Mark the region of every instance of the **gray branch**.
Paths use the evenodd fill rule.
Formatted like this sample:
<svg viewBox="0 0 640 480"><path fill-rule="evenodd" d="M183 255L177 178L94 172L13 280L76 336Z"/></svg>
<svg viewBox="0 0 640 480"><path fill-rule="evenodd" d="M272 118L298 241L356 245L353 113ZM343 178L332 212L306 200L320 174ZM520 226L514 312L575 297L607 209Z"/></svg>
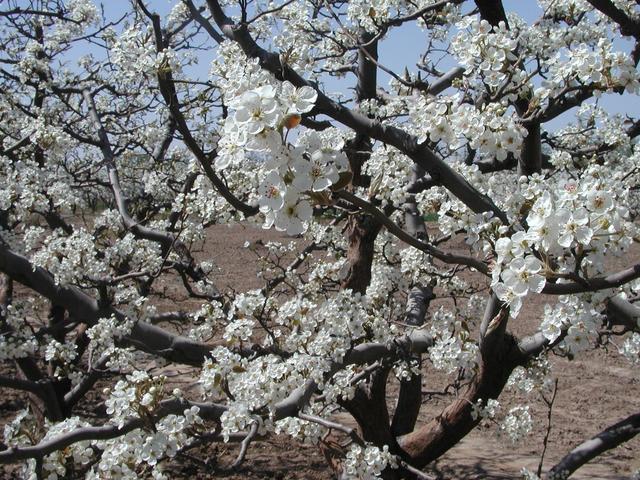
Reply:
<svg viewBox="0 0 640 480"><path fill-rule="evenodd" d="M594 437L584 442L575 448L554 466L549 472L547 476L547 480L564 480L570 477L575 471L588 462L606 451L614 448L625 442L630 440L640 433L640 413L632 415L621 421L607 428Z"/></svg>
<svg viewBox="0 0 640 480"><path fill-rule="evenodd" d="M8 249L6 245L0 242L0 270L16 281L35 291L55 304L63 306L74 317L80 319L89 326L94 325L101 319L113 316L121 321L125 319L124 313L110 306L100 306L96 300L76 287L56 285L53 276L47 271L39 267L34 266L28 259ZM155 354L176 362L196 365L200 365L210 350L209 346L199 343L144 322L137 322L133 327L131 333L122 339L123 343L130 344L144 351Z"/></svg>
<svg viewBox="0 0 640 480"><path fill-rule="evenodd" d="M603 277L598 277L585 279L581 282L553 283L546 283L542 293L549 294L563 295L587 292L619 287L627 283L640 277L640 263L637 263L626 269Z"/></svg>
<svg viewBox="0 0 640 480"><path fill-rule="evenodd" d="M245 26L237 25L224 13L217 0L207 0L215 22L226 37L238 43L248 57L258 59L262 67L274 74L279 79L289 81L297 87L309 86L315 89L318 95L314 112L324 114L361 134L395 147L414 161L476 213L491 212L505 224L509 223L505 213L499 209L491 199L477 190L462 176L453 170L443 159L439 157L425 143L419 144L416 137L400 129L369 118L333 101L290 67L282 62L279 55L264 49L257 44Z"/></svg>
<svg viewBox="0 0 640 480"><path fill-rule="evenodd" d="M0 464L14 463L20 461L33 458L39 458L65 448L82 441L107 440L122 436L134 430L148 426L149 419L135 418L128 421L120 428L116 425L110 425L82 427L29 447L12 447L0 452ZM171 414L179 414L196 405L199 409L199 414L201 418L218 421L226 408L221 405L210 403L201 403L191 402L181 399L173 399L161 402L157 410L153 412L153 420L157 421Z"/></svg>
<svg viewBox="0 0 640 480"><path fill-rule="evenodd" d="M96 440L106 440L116 438L136 429L148 426L148 420L136 418L126 422L122 428L112 425L107 425L92 427L83 427L30 447L22 447L10 448L0 452L0 464L12 463L32 458L39 458L78 442ZM433 343L433 339L424 331L417 330L389 345L374 343L362 344L351 350L340 363L336 363L327 375L331 376L346 366L353 364L370 363L385 357L397 355L401 351L420 353L425 352ZM193 402L182 399L170 399L162 402L153 414L153 420L156 421L170 414L178 414L193 406L199 407L199 417L217 422L228 407L215 403L203 403ZM316 383L311 380L295 390L285 399L275 405L273 419L275 421L288 417L298 416L299 412L306 406L317 388Z"/></svg>

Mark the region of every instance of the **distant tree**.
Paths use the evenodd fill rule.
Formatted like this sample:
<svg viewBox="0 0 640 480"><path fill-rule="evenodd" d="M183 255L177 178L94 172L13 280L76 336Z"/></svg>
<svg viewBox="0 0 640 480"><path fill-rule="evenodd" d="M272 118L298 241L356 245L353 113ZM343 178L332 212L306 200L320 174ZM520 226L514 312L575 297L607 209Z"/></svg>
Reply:
<svg viewBox="0 0 640 480"><path fill-rule="evenodd" d="M530 430L533 420L526 405L510 405L498 399L509 381L546 393L551 386L548 355L572 356L611 343L632 362L640 361L639 261L628 259L628 269L610 271L609 256L624 256L638 240L640 153L638 119L605 111L598 98L612 92L637 105L640 18L637 0L538 0L544 15L532 24L505 10L499 0L339 1L177 1L168 16L155 13L158 1L122 2L122 17L109 15L88 0L4 0L0 6L0 359L6 367L0 386L27 392L32 401L6 425L0 463L24 462L24 478L62 478L73 470L90 478L164 478L162 468L177 452L211 442L239 442L238 469L252 440L278 431L318 445L341 478L431 478L421 471L488 418L513 442ZM226 291L215 285L215 264L194 258L209 225L243 221L303 237L300 243L252 245L264 285L260 290ZM565 478L591 458L640 432L638 413L607 429L547 472L524 472L529 477ZM417 425L422 402L422 371L445 370L459 393L436 419ZM152 360L196 366L204 399L167 386L167 378L144 371ZM420 62L395 73L378 52L392 32L421 31L423 42L399 47L414 51ZM541 294L554 295L532 336L518 337L508 330L529 298ZM191 298L172 311L158 310L173 283ZM80 401L105 402L105 419L79 416ZM215 57L206 76L196 66L207 53ZM336 422L336 412L350 413L358 428ZM452 240L467 242L468 251L451 249ZM564 114L561 128L551 131L549 124ZM486 279L477 285L466 270ZM387 388L393 376L400 382L397 389ZM438 218L428 230L424 218Z"/></svg>

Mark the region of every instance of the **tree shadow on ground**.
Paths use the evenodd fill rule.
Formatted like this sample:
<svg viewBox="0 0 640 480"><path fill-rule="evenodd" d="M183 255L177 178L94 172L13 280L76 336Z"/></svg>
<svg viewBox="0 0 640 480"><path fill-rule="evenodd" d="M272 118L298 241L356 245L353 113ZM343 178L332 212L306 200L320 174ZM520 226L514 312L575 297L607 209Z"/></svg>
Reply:
<svg viewBox="0 0 640 480"><path fill-rule="evenodd" d="M430 475L434 475L437 480L513 480L514 475L496 475L495 472L490 473L478 462L472 465L466 465L460 466L448 464L443 464L437 461L426 470Z"/></svg>

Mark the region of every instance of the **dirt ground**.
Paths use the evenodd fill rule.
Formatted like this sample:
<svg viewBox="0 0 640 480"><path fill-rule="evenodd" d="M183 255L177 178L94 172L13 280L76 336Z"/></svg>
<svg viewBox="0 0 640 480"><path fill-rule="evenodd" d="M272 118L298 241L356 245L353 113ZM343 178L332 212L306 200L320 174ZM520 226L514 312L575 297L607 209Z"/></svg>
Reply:
<svg viewBox="0 0 640 480"><path fill-rule="evenodd" d="M544 466L546 470L576 445L623 418L640 411L640 375L612 346L580 355L573 361L552 356L553 374L558 380L558 390L552 413L552 423ZM299 445L283 436L253 443L240 470L232 474L222 472L214 466L229 464L237 452L237 445L217 444L191 451L167 464L166 471L170 478L185 479L226 478L230 480L251 479L302 479L317 480L334 478L319 450L312 446ZM496 437L496 428L479 427L458 445L424 471L440 479L484 479L491 480L520 478L519 472L524 467L536 471L543 447L542 440L547 427L547 407L537 394L525 399L507 391L500 399L530 403L534 420L534 432L524 441L515 447ZM256 256L244 246L245 242L276 240L287 243L293 239L274 231L266 231L250 226L214 226L209 229L207 242L196 257L214 262L219 269L215 279L220 290L229 288L240 291L259 287L263 284L252 269ZM571 479L627 480L635 470L640 469L640 436L601 456L575 473ZM419 422L427 422L441 411L455 396L455 391L445 395L432 393L442 391L451 380L435 371L425 362L423 377L424 404ZM552 303L555 299L539 296L526 304L511 328L516 334L531 333L539 322L539 316L546 302ZM0 429L25 403L24 394L5 390L0 393ZM190 392L196 388L192 369L180 366L172 366L161 369L171 382ZM634 248L629 256L615 261L612 270L639 260L640 248ZM15 467L0 467L0 479L19 479ZM84 413L99 415L104 407L87 402L81 407ZM168 285L168 293L178 295L179 288ZM458 242L452 248L462 249L464 245ZM4 366L0 374L12 374ZM203 464L207 458L209 467Z"/></svg>

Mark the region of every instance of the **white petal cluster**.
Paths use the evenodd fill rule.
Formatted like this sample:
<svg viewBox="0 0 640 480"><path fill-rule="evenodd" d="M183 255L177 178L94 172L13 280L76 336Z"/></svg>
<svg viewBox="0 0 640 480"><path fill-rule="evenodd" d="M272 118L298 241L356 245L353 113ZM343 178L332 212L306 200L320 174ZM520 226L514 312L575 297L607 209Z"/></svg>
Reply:
<svg viewBox="0 0 640 480"><path fill-rule="evenodd" d="M529 406L518 406L510 409L500 426L500 434L507 438L510 442L514 444L519 442L531 432L533 425L533 421L529 410Z"/></svg>
<svg viewBox="0 0 640 480"><path fill-rule="evenodd" d="M124 321L120 321L113 316L110 317L101 319L92 327L87 330L87 336L90 340L89 346L89 350L97 357L106 353L112 354L120 349L114 345L120 339L129 334L133 326L133 322L129 319L125 319Z"/></svg>
<svg viewBox="0 0 640 480"><path fill-rule="evenodd" d="M156 407L165 394L163 389L165 377L152 377L148 373L141 371L134 371L122 380L118 381L112 389L106 389L109 396L105 402L107 413L110 417L110 421L121 428L127 420L146 414L149 415Z"/></svg>
<svg viewBox="0 0 640 480"><path fill-rule="evenodd" d="M215 397L213 398L224 396L229 374L246 371L247 360L225 347L216 347L212 352L212 358L207 358L204 363L200 375L199 382L202 387L205 396Z"/></svg>
<svg viewBox="0 0 640 480"><path fill-rule="evenodd" d="M552 384L552 380L550 376L551 366L548 360L543 357L538 357L533 360L525 367L517 367L510 376L508 381L507 386L511 388L515 388L524 394L528 395L535 391L543 392L544 393L550 391Z"/></svg>
<svg viewBox="0 0 640 480"><path fill-rule="evenodd" d="M635 364L640 363L640 334L635 332L631 336L626 339L625 340L620 348L620 352L632 363Z"/></svg>
<svg viewBox="0 0 640 480"><path fill-rule="evenodd" d="M89 0L70 0L65 5L65 16L72 21L57 20L48 33L45 44L48 49L55 50L61 47L64 47L66 43L74 37L79 36L92 24L97 24L98 20L98 10L94 3Z"/></svg>
<svg viewBox="0 0 640 480"><path fill-rule="evenodd" d="M200 309L196 311L191 315L194 326L189 330L188 337L198 340L203 341L210 339L214 334L219 322L223 319L225 315L220 302L214 301L203 305Z"/></svg>
<svg viewBox="0 0 640 480"><path fill-rule="evenodd" d="M478 401L472 405L471 415L474 420L481 419L491 419L495 418L500 407L500 403L495 399L490 399L485 402L484 400L478 398Z"/></svg>
<svg viewBox="0 0 640 480"><path fill-rule="evenodd" d="M471 337L464 320L453 312L440 307L432 316L430 330L435 339L435 345L429 349L429 356L435 368L450 373L462 369L466 375L471 375L475 368L478 356L478 347L476 343Z"/></svg>
<svg viewBox="0 0 640 480"><path fill-rule="evenodd" d="M396 2L385 0L375 0L371 1L358 0L349 2L347 13L348 17L355 23L361 26L369 32L375 32L379 29L378 22L385 22L390 16L391 10Z"/></svg>
<svg viewBox="0 0 640 480"><path fill-rule="evenodd" d="M541 292L549 280L560 282L566 281L567 275L578 268L580 274L587 276L601 274L605 271L604 258L606 254L618 255L629 248L638 229L630 220L629 211L621 205L623 196L627 190L625 186L605 183L600 167L592 167L579 182L571 179L559 180L559 188L555 190L541 184L535 175L522 185L520 209L526 212L526 228L496 239L494 248L496 256L492 272L493 278L492 285L499 298L510 305L512 317L516 317L527 294ZM577 268L575 252L579 252L582 257ZM497 231L505 231L505 226Z"/></svg>
<svg viewBox="0 0 640 480"><path fill-rule="evenodd" d="M602 315L596 311L590 303L576 296L562 296L553 308L546 304L543 320L541 324L541 330L544 336L553 343L562 335L567 334L560 345L570 353L576 353L588 349L598 335L597 329L602 323Z"/></svg>
<svg viewBox="0 0 640 480"><path fill-rule="evenodd" d="M489 104L481 109L467 103L462 95L436 97L423 96L408 104L410 115L416 129L420 134L417 141L441 142L453 150L467 144L472 148L476 150L484 157L503 161L510 155L519 158L523 141L527 134L526 130L520 125L516 113L505 105L498 103Z"/></svg>
<svg viewBox="0 0 640 480"><path fill-rule="evenodd" d="M343 478L357 480L366 480L379 478L381 473L388 467L397 468L397 462L394 456L388 451L387 445L380 449L374 445L361 446L353 443L347 454L343 463Z"/></svg>
<svg viewBox="0 0 640 480"><path fill-rule="evenodd" d="M99 260L93 236L89 231L82 229L76 229L70 237L57 230L44 240L44 245L38 251L33 254L31 259L34 265L44 268L53 274L57 284L63 285L67 284L80 283L88 277L103 277L106 273L106 265Z"/></svg>
<svg viewBox="0 0 640 480"><path fill-rule="evenodd" d="M256 421L251 414L247 405L240 402L233 402L222 415L220 419L221 431L224 441L229 441L229 434L240 432L246 430L249 426L251 422Z"/></svg>
<svg viewBox="0 0 640 480"><path fill-rule="evenodd" d="M19 411L11 421L5 424L3 432L4 443L9 446L15 447L27 445L31 444L34 437L35 437L37 428L35 416L27 409Z"/></svg>
<svg viewBox="0 0 640 480"><path fill-rule="evenodd" d="M90 425L78 417L70 417L59 423L52 423L45 419L46 432L43 437L35 417L27 410L23 410L17 414L15 418L4 426L4 440L6 444L15 447L27 447L32 446L35 440L45 441L54 439L64 434ZM71 470L69 465L87 465L93 458L95 453L91 446L92 441L79 441L62 450L56 451L44 457L42 463L43 478L54 480L66 478ZM33 480L37 478L35 460L28 460L22 467L22 478Z"/></svg>
<svg viewBox="0 0 640 480"><path fill-rule="evenodd" d="M274 432L278 434L284 433L297 440L303 442L317 445L324 434L326 434L326 429L315 423L307 421L294 417L288 417L275 423L274 428Z"/></svg>
<svg viewBox="0 0 640 480"><path fill-rule="evenodd" d="M454 53L465 68L467 75L477 76L479 81L493 92L499 90L517 90L526 77L526 73L516 66L518 45L517 30L508 29L503 21L496 27L492 27L488 21L469 16L457 24L461 31L453 40L451 45ZM518 97L515 93L507 96L512 100Z"/></svg>
<svg viewBox="0 0 640 480"><path fill-rule="evenodd" d="M158 70L171 68L175 72L180 72L182 68L175 51L167 47L161 54L156 52L152 29L142 28L138 25L133 25L120 32L110 48L110 53L113 64L118 68L119 80L123 82L128 82L134 85L138 84L142 78L153 78Z"/></svg>
<svg viewBox="0 0 640 480"><path fill-rule="evenodd" d="M292 236L302 233L307 229L312 213L312 205L318 200L317 194L326 190L339 180L339 172L347 170L348 164L343 150L344 144L340 133L334 129L322 132L306 131L299 135L294 143L289 143L287 139L289 132L300 124L302 114L310 112L314 107L317 97L316 91L308 86L297 88L287 81L280 83L257 72L255 76L262 85L249 88L244 82L239 84L229 76L233 68L227 60L215 67L216 73L227 78L227 84L230 88L226 95L231 111L223 126L223 134L218 143L216 167L224 171L238 167L250 155L265 160L257 190L260 209L265 217L264 228L273 227ZM252 67L252 62L247 62L248 67ZM245 71L242 78L248 78Z"/></svg>
<svg viewBox="0 0 640 480"><path fill-rule="evenodd" d="M45 348L44 358L48 361L58 361L66 363L73 361L77 355L77 345L74 343L66 343L64 344L52 339Z"/></svg>
<svg viewBox="0 0 640 480"><path fill-rule="evenodd" d="M116 478L124 480L135 480L139 478L138 468L146 465L152 467L153 478L166 479L158 462L162 458L175 456L179 449L186 445L188 440L188 430L199 425L202 421L198 415L199 409L195 406L184 411L182 415L169 415L155 422L154 430L137 429L119 438L111 440L95 442L95 446L103 451L98 462L87 475L87 480L100 480L106 478Z"/></svg>
<svg viewBox="0 0 640 480"><path fill-rule="evenodd" d="M39 347L38 342L28 324L27 319L34 314L33 306L28 303L16 302L7 306L4 310L5 317L8 325L12 327L12 331L3 332L0 336L0 361L11 360L29 357L37 352Z"/></svg>

